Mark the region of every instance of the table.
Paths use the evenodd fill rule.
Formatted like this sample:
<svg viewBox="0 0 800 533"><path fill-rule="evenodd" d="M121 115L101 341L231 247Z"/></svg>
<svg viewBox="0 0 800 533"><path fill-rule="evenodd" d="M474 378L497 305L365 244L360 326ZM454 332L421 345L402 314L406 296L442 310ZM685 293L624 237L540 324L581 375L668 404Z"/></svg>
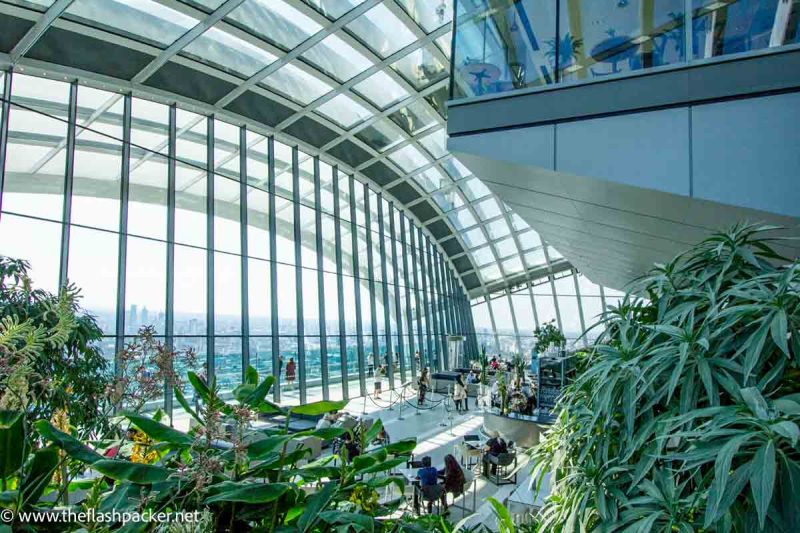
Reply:
<svg viewBox="0 0 800 533"><path fill-rule="evenodd" d="M451 506L466 511L475 512L476 508L476 498L477 492L476 488L477 478L471 470L464 470L465 482L465 491L461 495L463 502L466 498L468 490L466 489L470 484L473 496L471 509L462 505L455 504L457 497L455 497ZM405 478L409 484L415 487L419 485L419 481L417 477L418 468L400 468L396 471ZM416 511L419 507L419 503L417 499L417 491L414 489L412 504ZM439 468L437 466L437 470L441 470L445 467Z"/></svg>

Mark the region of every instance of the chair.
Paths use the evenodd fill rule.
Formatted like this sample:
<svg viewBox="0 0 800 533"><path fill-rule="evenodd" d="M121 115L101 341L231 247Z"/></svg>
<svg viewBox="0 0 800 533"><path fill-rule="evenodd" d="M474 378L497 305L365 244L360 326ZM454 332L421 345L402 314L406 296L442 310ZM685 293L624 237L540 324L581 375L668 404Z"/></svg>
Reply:
<svg viewBox="0 0 800 533"><path fill-rule="evenodd" d="M516 484L517 480L516 464L517 462L516 453L501 453L496 455L488 454L484 457L484 474L490 481L496 485L512 484ZM495 466L493 474L489 467L489 465Z"/></svg>
<svg viewBox="0 0 800 533"><path fill-rule="evenodd" d="M424 504L430 515L434 507L436 508L436 514L441 514L441 501L444 488L441 484L423 486L415 485L414 488L417 497L415 500L420 501ZM420 509L420 505L416 505L416 510L418 515L421 515Z"/></svg>

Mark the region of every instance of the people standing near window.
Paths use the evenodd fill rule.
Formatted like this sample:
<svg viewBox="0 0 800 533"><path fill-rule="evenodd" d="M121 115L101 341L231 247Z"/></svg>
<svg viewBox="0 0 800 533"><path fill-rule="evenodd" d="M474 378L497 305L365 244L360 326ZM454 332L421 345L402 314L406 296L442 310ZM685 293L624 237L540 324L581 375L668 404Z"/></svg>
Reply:
<svg viewBox="0 0 800 533"><path fill-rule="evenodd" d="M422 406L425 400L425 396L429 386L428 369L424 368L421 373L418 379L417 386L418 384L418 406Z"/></svg>
<svg viewBox="0 0 800 533"><path fill-rule="evenodd" d="M290 358L287 364L286 369L286 375L287 389L293 390L296 372L296 365L293 358Z"/></svg>
<svg viewBox="0 0 800 533"><path fill-rule="evenodd" d="M464 382L463 374L458 374L455 381L453 394L453 398L457 412L461 413L464 408L464 403L466 403L467 395L466 386Z"/></svg>
<svg viewBox="0 0 800 533"><path fill-rule="evenodd" d="M368 355L367 360L368 372L368 376L372 376L374 372L375 364L374 355L371 351Z"/></svg>

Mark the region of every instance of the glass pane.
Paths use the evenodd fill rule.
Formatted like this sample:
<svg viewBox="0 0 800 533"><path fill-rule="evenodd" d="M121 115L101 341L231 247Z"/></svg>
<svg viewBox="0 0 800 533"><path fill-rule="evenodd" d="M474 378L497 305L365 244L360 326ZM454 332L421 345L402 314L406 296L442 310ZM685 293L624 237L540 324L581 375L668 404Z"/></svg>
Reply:
<svg viewBox="0 0 800 533"><path fill-rule="evenodd" d="M622 72L637 70L681 62L685 60L684 14L685 10L685 0L664 0L657 2L646 0L634 0L627 2L622 9L612 2L580 1L578 15L580 22L574 20L569 5L573 0L560 0L561 18L560 22L559 65L561 80L574 80L590 78L600 78ZM548 50L550 59L555 63L554 50Z"/></svg>
<svg viewBox="0 0 800 533"><path fill-rule="evenodd" d="M154 326L157 333L164 334L166 294L166 243L129 236L127 240L127 255L125 297L126 318L125 323L125 334L135 335L141 326L150 325Z"/></svg>
<svg viewBox="0 0 800 533"><path fill-rule="evenodd" d="M285 48L289 49L294 47L313 34L319 31L322 26L282 0L246 0L241 6L231 12L226 18L237 22L258 36Z"/></svg>
<svg viewBox="0 0 800 533"><path fill-rule="evenodd" d="M60 248L62 225L57 223L33 219L4 213L0 221L0 254L13 258L27 260L31 266L29 273L34 283L34 288L42 289L53 293L57 292L59 282Z"/></svg>
<svg viewBox="0 0 800 533"><path fill-rule="evenodd" d="M242 371L242 341L241 337L216 337L214 342L215 368L216 383L223 395L232 391L235 387L241 383Z"/></svg>
<svg viewBox="0 0 800 533"><path fill-rule="evenodd" d="M418 100L389 115L389 118L409 134L414 134L428 127L436 122L436 116L430 111Z"/></svg>
<svg viewBox="0 0 800 533"><path fill-rule="evenodd" d="M76 284L81 290L80 305L97 318L98 325L106 335L114 335L116 331L116 300L117 292L118 234L93 230L75 226L71 228L68 273L69 282Z"/></svg>
<svg viewBox="0 0 800 533"><path fill-rule="evenodd" d="M386 57L415 40L414 33L389 10L382 2L346 26L346 27L375 52L382 57Z"/></svg>
<svg viewBox="0 0 800 533"><path fill-rule="evenodd" d="M285 65L265 78L261 84L285 96L305 105L330 91L332 87L309 72L309 67L299 62L293 62Z"/></svg>
<svg viewBox="0 0 800 533"><path fill-rule="evenodd" d="M398 0L400 4L411 17L428 33L448 23L452 20L453 8L453 4L452 0L431 1L407 0Z"/></svg>
<svg viewBox="0 0 800 533"><path fill-rule="evenodd" d="M437 190L447 183L451 183L451 181L444 176L438 168L433 167L411 177L427 192L430 193Z"/></svg>
<svg viewBox="0 0 800 533"><path fill-rule="evenodd" d="M206 293L207 278L206 267L206 250L176 244L175 249L174 303L174 335L205 335L207 330L206 302L207 298Z"/></svg>
<svg viewBox="0 0 800 533"><path fill-rule="evenodd" d="M268 335L272 332L271 321L272 314L271 309L271 282L270 273L271 263L255 259L248 259L248 295L250 335Z"/></svg>
<svg viewBox="0 0 800 533"><path fill-rule="evenodd" d="M378 151L383 151L397 144L403 140L403 135L399 128L388 119L382 119L366 127L355 134L357 138Z"/></svg>
<svg viewBox="0 0 800 533"><path fill-rule="evenodd" d="M558 47L555 41L557 2L542 2L534 0L501 0L493 3L479 4L476 8L460 1L456 7L454 66L453 89L455 98L502 92L520 88L555 83L555 50L570 50L577 41L575 48L580 50L580 41L567 34ZM582 9L589 5L602 13L623 11L608 1L581 2ZM594 24L593 28L605 30L609 25ZM560 12L565 14L567 7L565 2ZM558 60L563 67L572 63ZM570 1L570 6L574 7L576 3ZM632 8L626 11L639 12Z"/></svg>
<svg viewBox="0 0 800 533"><path fill-rule="evenodd" d="M75 0L66 11L66 15L91 25L108 29L141 40L165 47L169 45L198 23L197 19L152 0Z"/></svg>
<svg viewBox="0 0 800 533"><path fill-rule="evenodd" d="M412 145L407 145L389 155L389 158L396 163L406 172L411 172L429 163L430 162L419 149Z"/></svg>
<svg viewBox="0 0 800 533"><path fill-rule="evenodd" d="M447 77L448 71L446 66L442 64L433 52L432 47L428 46L414 50L396 62L392 64L392 68L399 73L410 83L417 89L421 89L430 85Z"/></svg>
<svg viewBox="0 0 800 533"><path fill-rule="evenodd" d="M384 71L379 71L354 86L354 91L360 94L371 101L377 106L383 109L408 96L409 93L396 81Z"/></svg>
<svg viewBox="0 0 800 533"><path fill-rule="evenodd" d="M706 0L693 0L693 58L703 58L738 53L796 43L800 42L800 27L797 22L800 15L800 4L796 1L762 0L741 0L730 2L725 2ZM665 35L663 40L674 34L676 38L683 33L679 29L674 29Z"/></svg>
<svg viewBox="0 0 800 533"><path fill-rule="evenodd" d="M420 139L420 143L435 159L439 159L447 154L447 150L446 145L447 137L445 128L442 128Z"/></svg>
<svg viewBox="0 0 800 533"><path fill-rule="evenodd" d="M372 62L335 34L328 37L307 51L301 56L311 63L340 81L345 81L372 66Z"/></svg>
<svg viewBox="0 0 800 533"><path fill-rule="evenodd" d="M321 13L329 18L334 19L338 18L363 2L365 0L336 0L332 1L328 0L302 0L306 3L312 6Z"/></svg>
<svg viewBox="0 0 800 533"><path fill-rule="evenodd" d="M236 35L232 32L222 30L215 27L211 27L182 50L182 54L188 55L226 71L247 77L251 76L275 60L276 56L256 44Z"/></svg>
<svg viewBox="0 0 800 533"><path fill-rule="evenodd" d="M345 94L340 94L318 107L317 111L346 129L352 128L351 127L372 115L371 111L357 102L351 97Z"/></svg>
<svg viewBox="0 0 800 533"><path fill-rule="evenodd" d="M215 320L214 329L216 335L237 335L241 333L241 260L239 256L218 252L214 252L214 306Z"/></svg>

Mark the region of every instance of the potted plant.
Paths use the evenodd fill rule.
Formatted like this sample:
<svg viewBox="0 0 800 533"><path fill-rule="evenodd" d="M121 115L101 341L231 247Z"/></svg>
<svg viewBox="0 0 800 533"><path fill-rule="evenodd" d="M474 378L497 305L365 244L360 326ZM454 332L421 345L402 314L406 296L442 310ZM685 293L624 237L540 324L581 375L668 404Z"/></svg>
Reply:
<svg viewBox="0 0 800 533"><path fill-rule="evenodd" d="M551 350L559 350L563 349L566 343L566 338L555 324L555 320L550 320L534 330L534 335L536 342L534 349L538 355Z"/></svg>
<svg viewBox="0 0 800 533"><path fill-rule="evenodd" d="M498 374L498 392L500 396L501 402L501 414L505 416L508 412L508 400L507 387L504 374Z"/></svg>
<svg viewBox="0 0 800 533"><path fill-rule="evenodd" d="M482 347L478 360L480 367L480 374L478 399L480 399L480 403L485 407L486 403L486 399L488 380L487 372L488 368L488 357L486 353L485 343Z"/></svg>

